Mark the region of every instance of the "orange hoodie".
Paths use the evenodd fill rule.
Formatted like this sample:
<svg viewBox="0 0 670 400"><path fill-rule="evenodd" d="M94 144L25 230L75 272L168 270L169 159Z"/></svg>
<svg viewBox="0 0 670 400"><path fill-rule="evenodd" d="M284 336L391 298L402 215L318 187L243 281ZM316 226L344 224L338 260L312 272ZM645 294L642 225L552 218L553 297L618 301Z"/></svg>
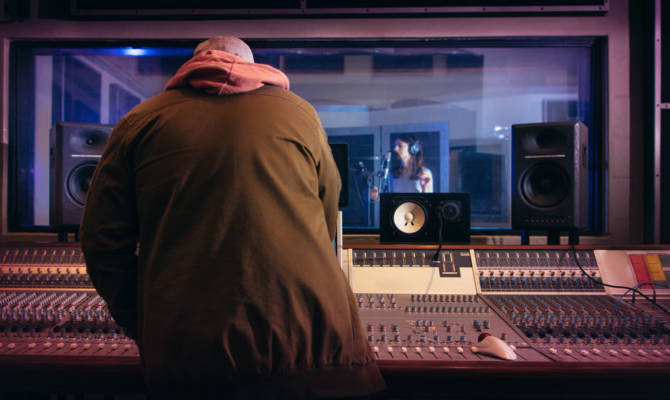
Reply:
<svg viewBox="0 0 670 400"><path fill-rule="evenodd" d="M208 94L215 95L231 94L245 92L257 89L266 84L274 85L289 90L289 80L283 72L269 65L252 63L230 53L218 50L207 50L196 55L182 65L175 75L166 84L165 90L189 86L203 91Z"/></svg>

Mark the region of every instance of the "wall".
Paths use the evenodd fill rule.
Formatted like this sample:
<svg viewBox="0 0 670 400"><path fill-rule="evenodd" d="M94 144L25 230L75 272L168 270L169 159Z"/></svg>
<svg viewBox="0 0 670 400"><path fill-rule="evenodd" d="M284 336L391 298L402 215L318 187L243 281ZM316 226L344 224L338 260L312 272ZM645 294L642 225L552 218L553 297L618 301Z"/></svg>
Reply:
<svg viewBox="0 0 670 400"><path fill-rule="evenodd" d="M24 21L0 25L0 95L0 126L2 130L2 205L2 227L5 239L53 239L44 235L6 234L7 159L8 49L12 40L35 39L202 39L215 35L230 34L245 38L425 38L520 36L605 36L608 41L607 59L609 80L606 89L608 114L604 124L608 131L605 158L609 215L606 225L607 234L599 238L589 238L582 241L614 244L642 242L642 228L629 229L632 221L641 221L643 217L642 208L642 193L630 190L631 184L638 187L643 177L630 174L642 162L640 155L631 157L630 149L642 138L631 137L629 71L628 0L610 0L610 11L604 16L461 17L447 18L409 18L297 19L173 21L69 21L40 19L32 17ZM32 0L30 16L36 15L37 1ZM512 238L488 238L488 242L508 241Z"/></svg>

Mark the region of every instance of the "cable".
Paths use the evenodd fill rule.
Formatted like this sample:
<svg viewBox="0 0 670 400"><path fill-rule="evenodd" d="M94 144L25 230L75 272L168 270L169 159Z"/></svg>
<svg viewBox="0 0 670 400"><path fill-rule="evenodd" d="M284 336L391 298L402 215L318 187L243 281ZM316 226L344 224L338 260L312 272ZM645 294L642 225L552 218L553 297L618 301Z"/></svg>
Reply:
<svg viewBox="0 0 670 400"><path fill-rule="evenodd" d="M647 285L651 286L654 294L654 300L655 298L656 288L656 284L649 282L643 282L634 287L629 289L620 296L616 304L616 307L617 313L623 316L623 314L620 310L620 306L623 299L631 290L636 290L641 287ZM667 288L668 286L660 284L657 285L662 286L663 286Z"/></svg>
<svg viewBox="0 0 670 400"><path fill-rule="evenodd" d="M433 263L439 263L439 256L442 248L443 242L443 231L445 216L445 208L444 204L440 204L436 209L436 213L439 219L439 228L438 235L439 245L437 250L433 257Z"/></svg>
<svg viewBox="0 0 670 400"><path fill-rule="evenodd" d="M439 245L437 250L433 257L433 263L439 263L439 256L442 248L443 242L443 233L442 235L443 227L443 216L441 212L439 212L439 230L438 235Z"/></svg>
<svg viewBox="0 0 670 400"><path fill-rule="evenodd" d="M594 278L587 273L579 262L576 251L575 244L571 244L571 248L576 264L581 271L583 275L587 277L590 280L601 286L622 289L626 289L626 293L631 291L638 294L642 297L667 314L670 315L670 310L667 309L659 304L655 300L655 289L652 284L654 291L654 299L650 298L639 290L638 287L648 282L645 282L634 287L621 286L617 285L607 284Z"/></svg>

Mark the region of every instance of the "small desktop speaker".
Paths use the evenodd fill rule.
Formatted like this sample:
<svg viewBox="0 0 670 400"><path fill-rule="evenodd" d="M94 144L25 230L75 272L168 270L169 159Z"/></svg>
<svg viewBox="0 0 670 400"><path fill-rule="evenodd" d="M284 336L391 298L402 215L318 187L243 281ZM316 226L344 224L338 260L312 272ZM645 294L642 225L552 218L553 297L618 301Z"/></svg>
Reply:
<svg viewBox="0 0 670 400"><path fill-rule="evenodd" d="M66 122L59 122L52 128L51 135L50 168L50 226L59 229L77 228L81 219L88 189L95 169L104 149L110 134L114 126L97 124Z"/></svg>
<svg viewBox="0 0 670 400"><path fill-rule="evenodd" d="M447 243L468 243L470 239L470 197L468 193L382 193L380 203L380 242L385 243L438 243L440 239L440 226L442 226L442 242Z"/></svg>
<svg viewBox="0 0 670 400"><path fill-rule="evenodd" d="M556 122L512 125L512 229L561 230L580 230L588 227L588 135L586 126L579 121Z"/></svg>

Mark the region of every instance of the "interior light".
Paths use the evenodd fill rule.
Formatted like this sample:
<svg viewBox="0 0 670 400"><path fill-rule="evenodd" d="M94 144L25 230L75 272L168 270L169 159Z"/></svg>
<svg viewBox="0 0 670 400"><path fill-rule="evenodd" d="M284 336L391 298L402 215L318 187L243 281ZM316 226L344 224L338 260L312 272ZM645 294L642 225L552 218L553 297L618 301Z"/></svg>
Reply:
<svg viewBox="0 0 670 400"><path fill-rule="evenodd" d="M140 48L126 48L128 49L124 49L124 54L130 56L140 56L148 54L146 53L148 52L144 49Z"/></svg>

